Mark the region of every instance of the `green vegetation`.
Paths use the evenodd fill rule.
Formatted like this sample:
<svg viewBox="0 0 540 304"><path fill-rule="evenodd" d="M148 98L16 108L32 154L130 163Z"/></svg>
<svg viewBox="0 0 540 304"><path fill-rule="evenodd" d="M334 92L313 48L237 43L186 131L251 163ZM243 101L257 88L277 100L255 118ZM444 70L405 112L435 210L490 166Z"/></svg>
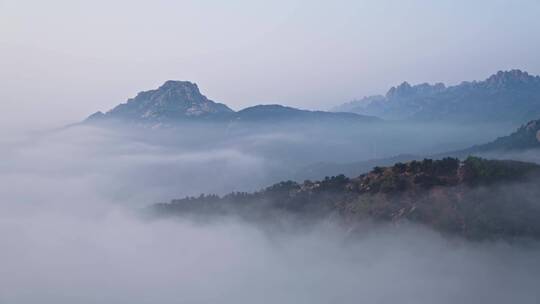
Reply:
<svg viewBox="0 0 540 304"><path fill-rule="evenodd" d="M221 197L214 195L202 195L196 198L190 197L154 206L152 210L161 215L193 215L201 217L221 215L234 215L249 221L269 223L280 223L285 218L293 218L301 222L321 220L336 215L350 222L366 219L378 221L400 221L405 220L426 225L441 232L460 235L468 238L481 239L505 237L531 237L540 238L540 204L536 201L540 194L540 167L534 164L512 161L488 160L471 156L462 162L452 157L439 160L426 159L407 163L397 163L391 167L376 167L370 172L353 179L342 175L326 177L321 181L306 181L300 184L293 181L283 181L255 193L235 192Z"/></svg>
<svg viewBox="0 0 540 304"><path fill-rule="evenodd" d="M464 161L465 177L466 181L473 184L484 183L491 183L506 180L511 180L522 179L532 172L538 170L538 166L523 162L513 161L509 161L489 160L471 156Z"/></svg>

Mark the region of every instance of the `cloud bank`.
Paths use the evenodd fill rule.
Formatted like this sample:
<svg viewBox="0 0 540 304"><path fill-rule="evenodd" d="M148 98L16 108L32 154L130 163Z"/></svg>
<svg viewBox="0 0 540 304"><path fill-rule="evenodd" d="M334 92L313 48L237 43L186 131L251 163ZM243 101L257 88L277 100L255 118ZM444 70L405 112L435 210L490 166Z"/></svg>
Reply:
<svg viewBox="0 0 540 304"><path fill-rule="evenodd" d="M151 144L111 131L84 128L35 137L29 136L2 142L0 172L0 234L0 303L349 303L535 303L540 295L536 285L540 274L540 244L476 243L446 239L435 233L416 226L381 227L353 235L337 223L325 222L306 229L273 232L230 218L204 223L184 219L147 221L138 217L133 208L166 199L205 192L229 191L233 187L248 188L257 186L257 174L268 165L268 160L259 155L235 149L192 149Z"/></svg>

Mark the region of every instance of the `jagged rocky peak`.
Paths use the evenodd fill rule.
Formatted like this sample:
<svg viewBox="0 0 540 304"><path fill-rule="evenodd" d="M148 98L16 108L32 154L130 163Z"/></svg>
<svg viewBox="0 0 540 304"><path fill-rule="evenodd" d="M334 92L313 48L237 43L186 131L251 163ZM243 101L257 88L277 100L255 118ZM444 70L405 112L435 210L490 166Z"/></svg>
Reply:
<svg viewBox="0 0 540 304"><path fill-rule="evenodd" d="M223 104L214 102L202 94L196 84L188 81L184 81L168 80L157 89L140 92L135 97L130 99L125 103L119 105L102 116L98 114L90 118L110 118L136 120L152 120L156 121L173 120L189 117L197 117L221 114L233 113L233 110Z"/></svg>
<svg viewBox="0 0 540 304"><path fill-rule="evenodd" d="M168 111L185 110L187 115L198 115L211 112L217 112L221 111L232 112L229 108L222 104L216 103L210 100L199 91L197 84L187 81L180 81L170 80L167 81L157 89L139 93L135 98L128 101L128 103L135 102L140 102L159 109Z"/></svg>
<svg viewBox="0 0 540 304"><path fill-rule="evenodd" d="M182 97L192 97L190 98L202 96L196 83L191 83L193 82L188 81L168 80L154 92L159 93L172 94L169 96L174 97L175 94Z"/></svg>
<svg viewBox="0 0 540 304"><path fill-rule="evenodd" d="M411 85L407 82L403 82L403 83L396 87L392 87L387 93L386 96L387 98L398 97L403 97L409 95L413 93L413 89Z"/></svg>
<svg viewBox="0 0 540 304"><path fill-rule="evenodd" d="M396 87L392 87L387 93L385 97L389 99L396 98L404 98L414 96L419 94L426 95L435 93L440 92L446 89L446 86L442 83L436 83L432 85L428 83L422 83L417 85L411 86L408 82L404 82Z"/></svg>
<svg viewBox="0 0 540 304"><path fill-rule="evenodd" d="M505 87L514 85L527 84L536 84L540 83L540 77L531 75L524 71L517 69L507 71L499 71L495 74L491 75L490 77L485 80L485 84L491 87Z"/></svg>

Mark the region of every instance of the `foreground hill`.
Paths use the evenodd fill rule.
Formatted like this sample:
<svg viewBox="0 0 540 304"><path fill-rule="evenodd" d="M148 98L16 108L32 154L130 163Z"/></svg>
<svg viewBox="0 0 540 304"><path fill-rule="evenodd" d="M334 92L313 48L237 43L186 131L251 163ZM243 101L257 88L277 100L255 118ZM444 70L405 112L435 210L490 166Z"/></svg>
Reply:
<svg viewBox="0 0 540 304"><path fill-rule="evenodd" d="M540 76L533 76L519 70L501 71L482 81L464 82L458 85L448 87L440 83L432 85L426 83L412 86L406 82L389 90L385 96L372 96L336 107L334 111L346 111L366 115L371 115L391 120L436 121L459 122L522 122L540 117Z"/></svg>
<svg viewBox="0 0 540 304"><path fill-rule="evenodd" d="M424 225L444 233L474 239L483 239L525 237L540 238L540 204L536 201L540 194L540 166L524 162L488 160L471 157L462 162L452 158L434 161L428 159L406 163L397 163L390 167L377 167L370 172L355 178L348 178L343 175L328 177L321 181L298 183L290 181L278 183L256 193L232 193L221 197L214 195L180 199L167 203L154 205L151 209L155 214L162 216L183 216L192 215L205 217L209 216L232 215L241 217L249 221L279 222L288 217L298 221L308 221L316 219L339 218L352 227L366 220L377 222L393 222L408 221Z"/></svg>
<svg viewBox="0 0 540 304"><path fill-rule="evenodd" d="M379 119L352 113L339 113L303 110L279 105L262 105L251 107L235 112L226 105L212 101L202 94L196 84L186 81L167 81L157 89L141 92L135 97L105 113L97 112L88 117L86 123L93 123L117 121L153 125L160 124L172 124L182 122L196 122L200 121L213 122L256 122L291 121L297 122L308 121L334 122L338 121L351 122L368 122L379 121Z"/></svg>

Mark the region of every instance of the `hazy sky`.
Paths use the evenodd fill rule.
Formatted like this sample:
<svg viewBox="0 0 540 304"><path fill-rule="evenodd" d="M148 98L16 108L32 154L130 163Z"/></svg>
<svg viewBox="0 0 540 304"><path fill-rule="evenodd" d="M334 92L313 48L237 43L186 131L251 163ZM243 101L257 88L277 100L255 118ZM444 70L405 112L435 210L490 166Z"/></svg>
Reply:
<svg viewBox="0 0 540 304"><path fill-rule="evenodd" d="M321 1L268 1L242 0L220 1L170 1L54 0L46 1L0 0L0 108L6 120L76 121L97 110L106 110L143 90L155 88L168 79L190 80L198 83L203 93L212 99L225 103L236 109L260 103L279 103L307 108L327 108L354 98L376 93L383 93L391 86L405 80L413 83L442 81L451 84L464 80L483 79L499 69L519 68L540 75L540 0L511 0L393 1L389 0Z"/></svg>

